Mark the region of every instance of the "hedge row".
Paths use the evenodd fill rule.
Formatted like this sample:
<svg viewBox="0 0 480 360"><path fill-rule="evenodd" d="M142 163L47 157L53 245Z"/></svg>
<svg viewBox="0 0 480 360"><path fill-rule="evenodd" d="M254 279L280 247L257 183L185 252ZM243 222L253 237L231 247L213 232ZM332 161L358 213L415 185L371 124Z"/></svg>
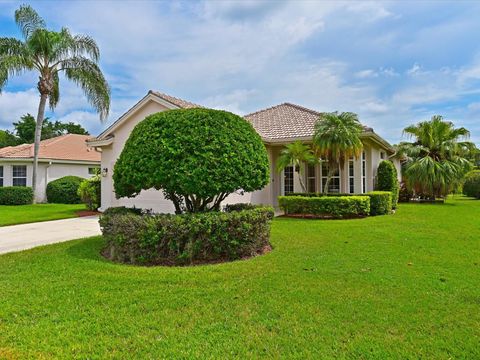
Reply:
<svg viewBox="0 0 480 360"><path fill-rule="evenodd" d="M480 170L474 170L467 174L465 181L463 185L463 194L470 197L474 197L478 199L480 199Z"/></svg>
<svg viewBox="0 0 480 360"><path fill-rule="evenodd" d="M9 186L11 187L0 187L0 205L21 205L32 204L34 195L31 187Z"/></svg>
<svg viewBox="0 0 480 360"><path fill-rule="evenodd" d="M154 264L181 265L233 260L256 255L264 251L269 246L270 228L270 222L274 215L273 209L269 207L264 207L246 210L227 212L213 212L178 215L164 214L155 215L147 214L142 214L137 210L124 209L118 210L108 210L100 217L100 224L107 244L103 254L113 261L125 263L150 265Z"/></svg>
<svg viewBox="0 0 480 360"><path fill-rule="evenodd" d="M343 218L368 216L370 212L370 198L367 196L351 196L329 197L325 196L321 197L284 196L283 196L279 196L279 207L288 215L300 214L305 215L307 214L321 217L332 218Z"/></svg>
<svg viewBox="0 0 480 360"><path fill-rule="evenodd" d="M369 210L366 215L383 215L392 213L392 193L388 191L375 191L359 195L347 194L329 193L325 194L321 193L294 193L287 196L279 197L279 205L286 213L293 214L310 214L336 218L345 217L364 216L357 213L357 210L345 206L349 203L344 200L350 198L356 199L368 197L369 201ZM323 199L322 201L316 200L312 203L319 203L328 204L328 211L324 214L315 213L320 210L308 207L304 207L305 200L298 200L299 205L295 205L297 198L308 199ZM286 210L283 204L287 204L288 208ZM321 205L314 205L316 207ZM315 212L308 212L310 211L317 211ZM288 200L283 199L288 198Z"/></svg>

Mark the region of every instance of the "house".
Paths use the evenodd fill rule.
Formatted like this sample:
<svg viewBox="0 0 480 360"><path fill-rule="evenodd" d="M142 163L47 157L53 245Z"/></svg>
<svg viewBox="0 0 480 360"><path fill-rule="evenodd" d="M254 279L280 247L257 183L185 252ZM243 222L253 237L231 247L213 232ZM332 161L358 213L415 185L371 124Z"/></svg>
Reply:
<svg viewBox="0 0 480 360"><path fill-rule="evenodd" d="M91 137L86 135L68 134L42 141L40 142L38 176L37 177L37 193L36 202L46 202L46 187L49 182L65 176L72 175L87 178L94 174L100 166L101 154L94 149L87 146L86 141ZM34 144L22 144L22 145L6 147L0 149L0 186L32 186L32 181Z"/></svg>
<svg viewBox="0 0 480 360"><path fill-rule="evenodd" d="M264 142L269 156L271 169L271 181L264 189L250 193L236 193L229 196L224 203L246 202L277 205L277 196L300 191L299 173L289 166L280 173L276 171L276 161L285 145L296 140L311 144L314 131L314 126L321 113L295 104L285 103L244 116L259 134ZM112 179L114 165L135 125L151 114L172 109L202 107L196 104L154 91L149 91L148 94L97 137L87 141L89 145L101 151L102 185L102 197L100 210L116 206L132 206L151 209L158 212L174 212L173 204L162 196L162 192L152 189L140 193L137 197L116 199ZM331 181L329 191L347 193L363 193L373 190L378 164L393 155L395 151L389 143L383 139L370 128L365 127L361 136L364 147L362 156L358 159L350 159ZM326 182L326 164L313 166L307 166L303 172L309 192L321 192Z"/></svg>

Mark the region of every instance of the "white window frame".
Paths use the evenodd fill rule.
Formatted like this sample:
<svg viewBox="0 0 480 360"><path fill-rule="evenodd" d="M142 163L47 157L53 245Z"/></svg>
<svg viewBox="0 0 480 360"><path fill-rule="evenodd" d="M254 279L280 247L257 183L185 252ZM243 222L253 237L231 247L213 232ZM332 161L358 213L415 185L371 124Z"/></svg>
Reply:
<svg viewBox="0 0 480 360"><path fill-rule="evenodd" d="M5 169L4 171L4 166L2 165L0 165L0 187L3 187L4 185L4 178L5 172L4 174Z"/></svg>
<svg viewBox="0 0 480 360"><path fill-rule="evenodd" d="M340 171L340 166L338 169L337 175L332 176L330 184L330 189L326 192L333 193L340 193L341 186ZM328 178L328 170L329 172L328 166L328 162L326 161L321 161L321 189L323 193L324 191L324 187ZM334 189L334 191L331 191L332 187L332 181L338 182L338 189Z"/></svg>
<svg viewBox="0 0 480 360"><path fill-rule="evenodd" d="M287 195L294 192L294 182L295 170L293 165L289 165L282 170L282 182L281 180L282 190L281 188L282 195ZM287 173L290 173L290 170L292 175L291 180L291 191L286 192L286 185L287 185L285 180L286 180Z"/></svg>
<svg viewBox="0 0 480 360"><path fill-rule="evenodd" d="M348 163L348 189L351 194L355 193L355 175L354 177L355 171L355 166L354 157L350 157Z"/></svg>
<svg viewBox="0 0 480 360"><path fill-rule="evenodd" d="M100 167L88 167L88 174L92 176L95 175L97 175L97 171L99 174L100 170Z"/></svg>
<svg viewBox="0 0 480 360"><path fill-rule="evenodd" d="M27 186L27 166L25 165L12 165L12 186ZM21 167L25 169L25 176L21 176L15 175L15 168L19 168L17 167ZM21 180L24 179L25 181L25 185L21 185L15 184L15 180Z"/></svg>
<svg viewBox="0 0 480 360"><path fill-rule="evenodd" d="M364 150L362 153L362 193L366 193L367 192L366 181L366 153Z"/></svg>

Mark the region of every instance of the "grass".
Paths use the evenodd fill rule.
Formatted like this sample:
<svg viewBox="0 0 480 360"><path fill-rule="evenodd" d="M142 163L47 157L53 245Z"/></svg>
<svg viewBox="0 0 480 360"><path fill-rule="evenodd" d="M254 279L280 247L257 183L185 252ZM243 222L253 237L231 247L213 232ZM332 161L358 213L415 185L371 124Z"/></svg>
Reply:
<svg viewBox="0 0 480 360"><path fill-rule="evenodd" d="M85 204L36 204L34 205L16 205L14 206L0 205L0 226L3 226L36 222L70 218L76 217L79 210L85 210Z"/></svg>
<svg viewBox="0 0 480 360"><path fill-rule="evenodd" d="M303 358L418 359L480 358L480 252L479 201L458 198L444 205L416 204L401 205L396 215L344 221L324 221L293 219L275 219L272 230L273 251L267 255L248 260L218 265L185 268L137 267L111 264L98 255L103 243L100 237L86 239L0 256L0 358L86 358L93 359L116 358Z"/></svg>

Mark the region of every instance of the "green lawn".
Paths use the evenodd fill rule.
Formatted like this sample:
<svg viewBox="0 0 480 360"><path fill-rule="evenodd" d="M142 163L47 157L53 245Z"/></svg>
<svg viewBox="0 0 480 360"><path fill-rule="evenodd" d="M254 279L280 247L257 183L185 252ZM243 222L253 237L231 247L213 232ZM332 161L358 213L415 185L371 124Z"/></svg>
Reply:
<svg viewBox="0 0 480 360"><path fill-rule="evenodd" d="M0 257L0 358L80 358L85 359L122 358L294 358L427 359L480 359L480 201L463 199L450 201L443 205L401 205L396 215L344 221L324 221L292 219L275 219L272 231L273 253L253 259L219 265L184 268L147 268L110 264L98 255L103 240L99 237L64 243Z"/></svg>
<svg viewBox="0 0 480 360"><path fill-rule="evenodd" d="M85 210L85 204L36 204L34 205L20 205L14 206L0 205L0 226L28 223L60 219L76 217L79 210Z"/></svg>

